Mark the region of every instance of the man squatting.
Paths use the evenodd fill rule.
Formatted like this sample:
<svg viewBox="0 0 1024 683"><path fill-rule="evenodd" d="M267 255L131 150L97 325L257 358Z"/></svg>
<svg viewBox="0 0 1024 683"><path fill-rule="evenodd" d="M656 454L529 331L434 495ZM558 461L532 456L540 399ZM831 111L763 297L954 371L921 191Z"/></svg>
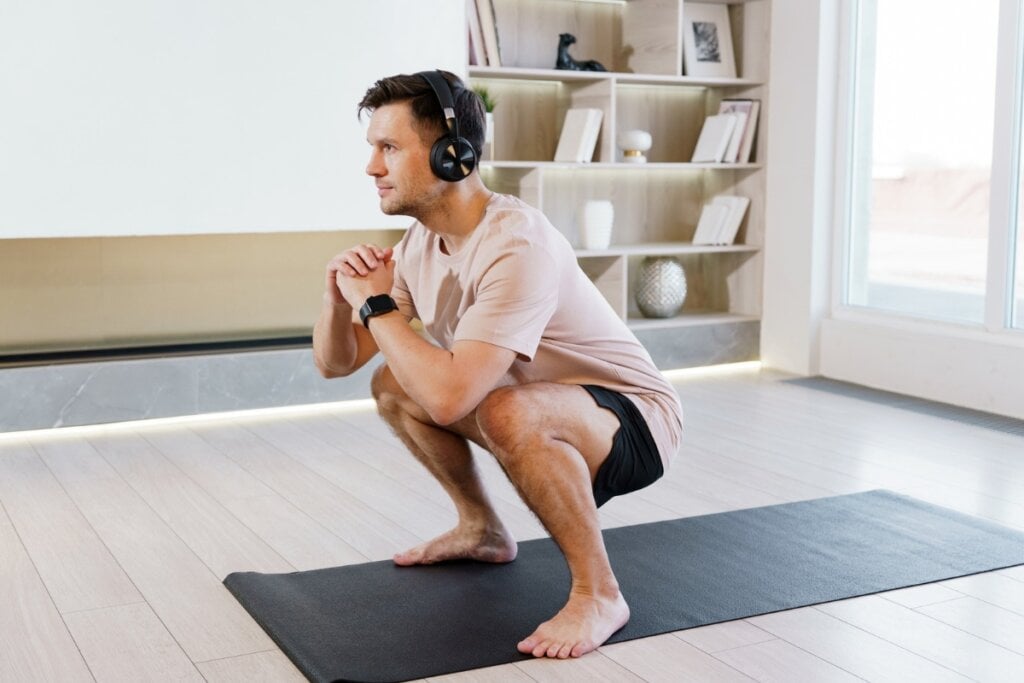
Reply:
<svg viewBox="0 0 1024 683"><path fill-rule="evenodd" d="M323 306L313 334L316 365L325 377L349 376L380 352L385 362L373 374L371 389L381 416L451 497L459 517L454 529L393 557L397 565L429 564L458 558L505 564L515 559L518 546L488 498L467 439L490 452L564 554L572 579L566 606L518 643L518 651L540 657L578 657L598 647L628 622L630 612L608 561L596 509L611 498L646 486L660 477L681 443L682 411L677 394L655 367L648 353L579 267L572 247L542 213L514 197L489 191L475 168L484 137L484 112L480 98L451 73L437 71L383 78L368 89L357 110L370 115L367 136L371 151L366 171L374 180L384 214L409 216L415 221L395 249L362 243L337 255L327 265ZM418 319L437 345L425 340L408 322Z"/></svg>

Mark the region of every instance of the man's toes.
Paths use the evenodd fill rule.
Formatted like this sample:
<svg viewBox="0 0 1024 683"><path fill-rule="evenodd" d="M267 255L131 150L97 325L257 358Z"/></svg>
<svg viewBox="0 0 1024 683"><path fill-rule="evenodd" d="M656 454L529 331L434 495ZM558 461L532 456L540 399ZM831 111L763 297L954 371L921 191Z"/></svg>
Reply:
<svg viewBox="0 0 1024 683"><path fill-rule="evenodd" d="M556 656L560 659L565 659L570 657L573 649L574 649L571 644L563 644L559 650Z"/></svg>
<svg viewBox="0 0 1024 683"><path fill-rule="evenodd" d="M570 652L571 657L576 658L581 656L591 651L596 648L591 647L588 643L581 642L572 647Z"/></svg>

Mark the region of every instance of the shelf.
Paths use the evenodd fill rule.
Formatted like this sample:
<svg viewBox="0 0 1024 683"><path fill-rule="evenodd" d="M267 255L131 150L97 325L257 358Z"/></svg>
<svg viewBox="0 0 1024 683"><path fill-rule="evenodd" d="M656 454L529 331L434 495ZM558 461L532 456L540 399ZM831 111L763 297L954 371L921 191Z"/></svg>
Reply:
<svg viewBox="0 0 1024 683"><path fill-rule="evenodd" d="M612 72L598 72L509 67L493 67L471 66L468 72L470 78L568 82L591 82L612 81L625 85L661 85L677 87L689 87L742 88L763 86L763 82L753 79L700 77Z"/></svg>
<svg viewBox="0 0 1024 683"><path fill-rule="evenodd" d="M627 169L631 172L642 170L690 171L705 170L756 170L762 168L762 163L704 163L682 162L651 162L642 164L623 162L566 162L544 161L480 161L480 169L580 169L603 170Z"/></svg>
<svg viewBox="0 0 1024 683"><path fill-rule="evenodd" d="M505 67L465 66L470 82L486 87L498 104L493 117L494 144L479 164L486 185L495 191L513 195L540 210L573 245L582 245L581 208L590 200L611 200L614 208L614 243L606 249L574 249L579 266L619 316L648 343L672 345L689 333L700 344L716 345L715 325L737 325L744 339L757 339L751 328L759 321L765 230L766 141L763 129L754 138L754 149L749 163L690 163L705 118L719 111L724 98L760 99L762 128L767 113L770 0L711 0L727 6L739 78L682 76L686 0L642 0L614 1L494 0ZM686 270L689 310L668 319L643 318L635 304L638 270L646 257L676 257ZM704 206L719 195L739 195L750 199L736 245L695 245L690 243ZM602 125L590 163L554 161L567 111L576 108L600 109ZM596 59L612 71L555 70L554 36L563 29L578 37L577 56ZM653 139L646 164L627 163L617 143L621 132L635 129L649 131Z"/></svg>
<svg viewBox="0 0 1024 683"><path fill-rule="evenodd" d="M577 258L596 258L614 256L649 256L723 253L755 253L762 249L758 246L741 244L725 245L695 245L683 242L676 243L668 242L648 243L629 245L613 245L606 249L593 250L581 249L576 249Z"/></svg>
<svg viewBox="0 0 1024 683"><path fill-rule="evenodd" d="M634 330L647 330L676 327L687 327L752 322L760 321L758 316L745 315L723 312L686 312L670 318L653 318L631 317L627 321L630 328Z"/></svg>

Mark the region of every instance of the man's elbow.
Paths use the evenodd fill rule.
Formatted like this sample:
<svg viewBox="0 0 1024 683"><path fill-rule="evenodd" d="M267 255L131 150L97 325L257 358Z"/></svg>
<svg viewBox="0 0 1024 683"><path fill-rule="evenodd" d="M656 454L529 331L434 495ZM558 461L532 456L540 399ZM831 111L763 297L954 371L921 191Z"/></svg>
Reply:
<svg viewBox="0 0 1024 683"><path fill-rule="evenodd" d="M314 358L316 368L324 379L332 379L346 376L352 373L350 371L346 372L331 366L319 358Z"/></svg>
<svg viewBox="0 0 1024 683"><path fill-rule="evenodd" d="M445 396L439 395L427 409L428 414L433 422L438 426L445 427L460 421L472 412L475 406L466 400L465 395L460 392L453 392Z"/></svg>

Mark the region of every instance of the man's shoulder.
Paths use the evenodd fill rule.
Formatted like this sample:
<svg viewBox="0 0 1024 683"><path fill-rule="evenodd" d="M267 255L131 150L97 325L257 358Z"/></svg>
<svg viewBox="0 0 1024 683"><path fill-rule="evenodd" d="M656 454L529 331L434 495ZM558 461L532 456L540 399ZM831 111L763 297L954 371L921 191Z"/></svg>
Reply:
<svg viewBox="0 0 1024 683"><path fill-rule="evenodd" d="M529 247L550 250L557 250L563 247L564 237L552 224L543 212L515 197L504 195L498 195L489 208L486 216L487 228L485 239L492 247L523 248Z"/></svg>

